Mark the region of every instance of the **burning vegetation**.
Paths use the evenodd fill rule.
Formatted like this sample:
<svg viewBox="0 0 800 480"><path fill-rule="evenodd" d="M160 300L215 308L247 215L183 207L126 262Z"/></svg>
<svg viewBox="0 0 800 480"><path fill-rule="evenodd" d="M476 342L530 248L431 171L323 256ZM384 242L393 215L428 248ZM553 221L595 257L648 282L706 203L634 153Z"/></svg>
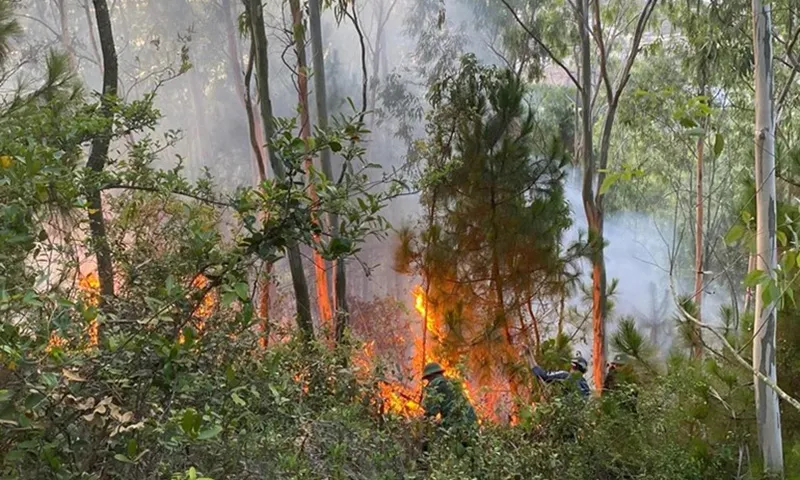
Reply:
<svg viewBox="0 0 800 480"><path fill-rule="evenodd" d="M411 290L413 301L413 319L407 323L401 323L396 330L390 329L382 332L360 331L362 338L369 338L354 360L355 365L366 372L376 368L384 368L388 371L378 386L382 412L409 417L421 416L423 412L421 404L423 385L421 374L424 365L429 362L437 362L444 368L446 377L460 380L464 392L482 421L501 421L503 416L497 413L507 410L503 397L490 378L488 385L482 388L476 379L465 378L457 367L458 359L451 358L441 347L447 328L442 314L430 305L422 286L418 285ZM396 312L396 316L403 317L402 313ZM399 351L394 347L400 345Z"/></svg>

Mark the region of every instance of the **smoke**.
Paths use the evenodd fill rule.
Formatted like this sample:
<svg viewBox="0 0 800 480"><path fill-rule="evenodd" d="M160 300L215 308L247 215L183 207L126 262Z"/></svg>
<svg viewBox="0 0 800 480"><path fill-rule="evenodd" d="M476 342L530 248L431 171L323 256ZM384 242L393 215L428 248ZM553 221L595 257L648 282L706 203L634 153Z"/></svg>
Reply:
<svg viewBox="0 0 800 480"><path fill-rule="evenodd" d="M677 323L678 313L670 285L671 281L678 295L693 293L693 265L677 265L674 252L681 247L681 227L672 219L657 217L648 213L633 211L619 211L605 214L604 234L607 245L604 252L608 284L614 279L618 282L617 289L612 299L613 307L607 326L607 339L615 332L617 321L623 317L632 317L641 331L658 349L661 356L665 356L670 348L681 346L677 337ZM574 223L565 235L564 243L575 242L582 233L585 240L587 225L581 197L581 181L578 172L571 172L568 177L565 192ZM721 305L730 305L730 298L724 285L712 276L711 280L707 279L702 312L704 321L713 325L720 324L719 313ZM587 260L581 263L582 282L591 283L591 266ZM586 358L590 358L591 344L583 343L578 345L578 349ZM580 304L580 299L576 297L572 299L573 305Z"/></svg>
<svg viewBox="0 0 800 480"><path fill-rule="evenodd" d="M158 166L171 167L182 157L187 177L194 180L208 167L223 191L254 184L256 176L251 155L245 111L236 86L246 66L250 43L235 28L243 5L238 1L203 2L150 0L141 2L109 2L120 64L121 88L129 101L142 97L162 80L155 103L163 116L157 135L181 129L184 139L163 153ZM458 62L458 53L472 52L485 64L503 64L492 51L491 33L477 27L482 21L473 9L458 0L445 1L446 18L439 29L438 1L398 2L390 0L359 2L358 16L363 38L359 38L350 19L344 18L339 24L330 9L322 12L329 102L332 113L353 113L344 98L350 97L360 107L362 76L362 42L365 48L370 94L392 73L400 74L405 85L419 97L425 92L425 60L416 51L419 32L430 30L427 40L445 54L454 45L443 40L449 35L458 35L460 45L446 61ZM674 307L669 288L670 253L674 248L675 221L628 210L607 215L605 226L607 277L619 279L613 319L629 314L665 350L675 338ZM101 69L92 9L68 2L67 23L62 26L58 11L40 0L20 1L21 20L27 34L19 46L20 57L42 55L47 48L63 49L63 38L70 39L78 71L91 92L101 88ZM296 62L289 41L291 30L287 2L265 2L270 51L272 103L277 116L294 116L297 111L297 93L292 77ZM391 259L395 244L391 241L369 242L358 261L349 263L351 293L365 300L390 294L411 304L410 286L415 279L403 278L392 270ZM367 142L369 162L381 164L385 173L405 165L407 145L393 134L397 125L390 122L379 124L371 113L366 119L372 132ZM409 195L393 200L383 214L395 226L419 217L420 207L417 195ZM572 174L566 192L575 222L563 241L574 241L586 226L577 177ZM719 292L726 290L712 281L704 301L704 319L714 318L721 304L729 303ZM679 292L691 292L685 264L676 280ZM411 127L417 139L423 136L424 117ZM407 18L427 9L434 13L420 16L417 24L408 25ZM192 67L182 75L175 75L185 59ZM583 265L583 280L590 282L588 265ZM382 41L378 42L378 30L382 28ZM65 28L69 36L58 36Z"/></svg>

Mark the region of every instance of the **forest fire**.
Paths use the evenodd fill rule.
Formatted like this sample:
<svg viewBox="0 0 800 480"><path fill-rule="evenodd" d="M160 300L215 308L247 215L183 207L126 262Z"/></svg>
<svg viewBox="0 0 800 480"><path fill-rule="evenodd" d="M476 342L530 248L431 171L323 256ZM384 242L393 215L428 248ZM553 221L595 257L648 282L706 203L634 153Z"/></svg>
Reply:
<svg viewBox="0 0 800 480"><path fill-rule="evenodd" d="M85 275L79 275L77 286L86 305L96 307L99 303L99 293L100 289L99 278L95 272L90 272ZM90 320L86 330L86 334L88 338L88 348L97 347L99 339L99 325L95 314ZM51 332L46 349L47 353L56 348L64 349L67 345L67 340L55 332Z"/></svg>
<svg viewBox="0 0 800 480"><path fill-rule="evenodd" d="M205 321L213 312L217 304L217 299L214 292L210 291L205 294L200 302L193 312L193 317L198 320L195 324L199 332L202 331L205 325ZM191 284L192 287L201 290L207 288L209 283L209 279L202 274L198 274L193 280Z"/></svg>
<svg viewBox="0 0 800 480"><path fill-rule="evenodd" d="M420 402L423 386L419 375L425 363L433 361L440 363L445 370L445 375L452 379L459 379L459 373L446 358L433 354L434 350L441 338L441 330L440 317L432 312L428 304L424 289L417 284L411 292L414 299L414 308L424 322L426 331L418 333L412 333L415 337L413 343L413 354L411 358L411 375L413 380L406 384L399 382L381 382L379 386L379 393L383 403L384 411L408 417L419 416L424 412ZM374 341L365 345L362 358L372 359ZM462 387L468 398L473 401L468 387L464 381Z"/></svg>

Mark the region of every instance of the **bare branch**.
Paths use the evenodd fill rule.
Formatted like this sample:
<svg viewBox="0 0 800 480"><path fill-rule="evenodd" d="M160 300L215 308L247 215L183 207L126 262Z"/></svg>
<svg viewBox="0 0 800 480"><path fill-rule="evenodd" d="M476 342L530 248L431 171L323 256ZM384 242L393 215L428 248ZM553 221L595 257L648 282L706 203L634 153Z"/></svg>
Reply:
<svg viewBox="0 0 800 480"><path fill-rule="evenodd" d="M232 207L234 204L219 201L212 198L204 197L189 192L179 191L170 191L169 193L193 199L205 203L221 207ZM100 190L112 190L116 189L123 190L132 190L156 193L161 193L164 191L157 188L133 185L116 184L104 185Z"/></svg>

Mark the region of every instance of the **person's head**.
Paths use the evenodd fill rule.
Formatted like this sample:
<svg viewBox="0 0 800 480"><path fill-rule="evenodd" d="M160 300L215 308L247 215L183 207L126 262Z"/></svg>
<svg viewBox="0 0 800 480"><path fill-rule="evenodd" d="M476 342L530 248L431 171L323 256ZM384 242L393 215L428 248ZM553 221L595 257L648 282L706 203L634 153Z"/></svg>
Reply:
<svg viewBox="0 0 800 480"><path fill-rule="evenodd" d="M570 367L570 370L580 372L581 374L586 373L588 365L587 361L579 354L572 359Z"/></svg>
<svg viewBox="0 0 800 480"><path fill-rule="evenodd" d="M434 362L430 362L424 367L422 375L422 380L429 381L438 376L442 375L444 371L443 367L438 363Z"/></svg>
<svg viewBox="0 0 800 480"><path fill-rule="evenodd" d="M628 364L629 360L627 356L623 353L618 353L620 354L615 355L611 361L608 366L609 370L614 370L618 368L622 367Z"/></svg>

